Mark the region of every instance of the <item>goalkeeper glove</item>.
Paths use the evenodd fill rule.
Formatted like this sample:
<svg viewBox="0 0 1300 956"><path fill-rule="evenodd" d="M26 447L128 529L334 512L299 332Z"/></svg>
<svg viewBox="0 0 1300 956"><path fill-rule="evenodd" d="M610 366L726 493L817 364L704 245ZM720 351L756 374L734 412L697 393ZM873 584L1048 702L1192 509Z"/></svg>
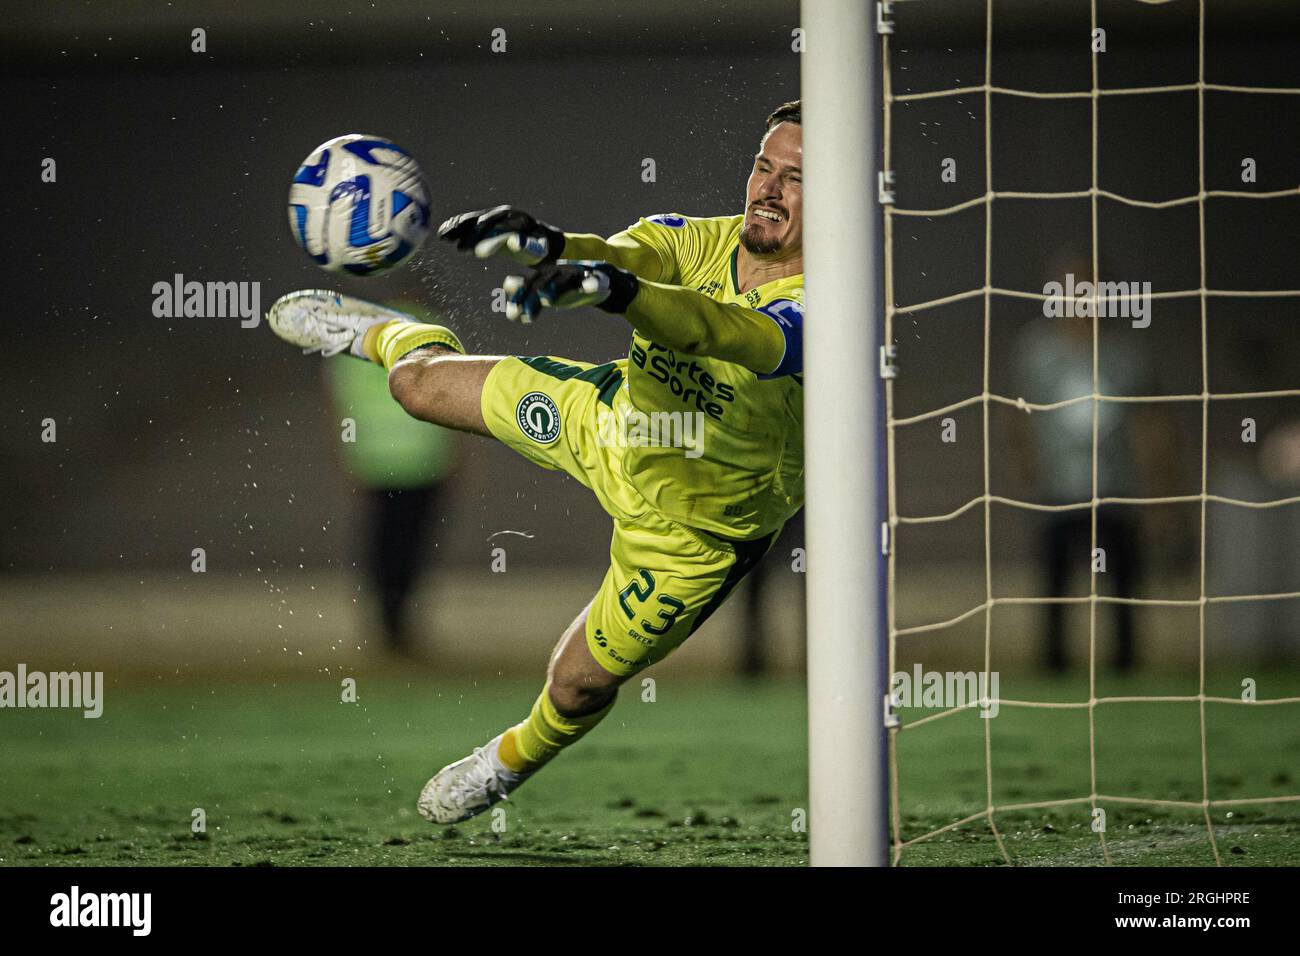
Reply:
<svg viewBox="0 0 1300 956"><path fill-rule="evenodd" d="M546 307L565 309L591 305L612 313L624 313L639 290L639 282L634 274L606 262L592 261L562 260L540 266L530 277L508 276L503 283L506 301L506 316L510 319L530 323Z"/></svg>
<svg viewBox="0 0 1300 956"><path fill-rule="evenodd" d="M562 231L536 219L526 212L507 205L501 205L490 209L467 212L446 220L438 229L438 238L455 244L460 251L473 250L477 257L486 258L500 252L525 265L532 266L557 260L565 246L565 237Z"/></svg>

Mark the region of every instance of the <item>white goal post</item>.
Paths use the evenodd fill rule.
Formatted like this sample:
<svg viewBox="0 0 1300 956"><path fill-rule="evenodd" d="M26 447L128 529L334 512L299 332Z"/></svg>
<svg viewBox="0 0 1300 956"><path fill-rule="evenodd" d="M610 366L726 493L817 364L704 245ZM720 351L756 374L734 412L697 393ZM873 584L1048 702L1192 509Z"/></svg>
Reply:
<svg viewBox="0 0 1300 956"><path fill-rule="evenodd" d="M805 346L805 401L809 767L810 862L816 866L885 865L887 861L887 772L883 702L886 689L887 634L884 616L883 505L883 423L880 388L883 300L882 214L877 201L876 173L880 160L880 54L876 4L860 0L802 0L801 83L805 196L803 219L807 311L811 319Z"/></svg>

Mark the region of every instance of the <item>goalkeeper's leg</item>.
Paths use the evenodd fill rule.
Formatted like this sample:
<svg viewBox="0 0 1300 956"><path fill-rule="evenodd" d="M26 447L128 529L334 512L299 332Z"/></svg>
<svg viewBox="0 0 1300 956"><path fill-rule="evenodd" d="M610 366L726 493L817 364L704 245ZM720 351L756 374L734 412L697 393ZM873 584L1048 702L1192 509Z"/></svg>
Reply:
<svg viewBox="0 0 1300 956"><path fill-rule="evenodd" d="M466 356L456 335L442 326L420 323L397 311L337 293L305 290L280 298L268 312L268 324L279 337L307 350L333 354L346 353L387 367L391 394L411 416L439 425L501 439L486 426L482 406L486 381L502 357ZM597 662L588 643L587 626L590 604L564 632L551 657L546 684L526 719L465 758L446 767L427 783L418 803L421 813L429 819L448 824L481 813L597 724L611 710L618 686L632 673L617 674ZM549 377L516 360L516 376L539 375L550 385L567 382L567 388L557 392L557 409L576 410L595 398L610 380L617 384L622 375L612 365L600 368L603 378ZM574 472L586 464L558 453L568 445L551 439L551 445L537 445L544 464ZM509 384L497 386L503 402L512 408L517 399ZM570 427L584 428L580 415L576 421L565 413ZM550 365L579 372L579 368L547 360ZM542 455L548 449L559 455L552 461Z"/></svg>
<svg viewBox="0 0 1300 956"><path fill-rule="evenodd" d="M433 424L486 436L491 435L484 421L481 406L482 391L488 375L501 357L467 356L439 337L442 327L401 320L395 320L372 329L363 348L367 357L384 365L389 371L389 385L392 396L413 417Z"/></svg>
<svg viewBox="0 0 1300 956"><path fill-rule="evenodd" d="M403 313L353 297L327 291L309 290L282 296L268 311L268 324L279 337L308 351L330 355L344 353L382 365L390 371L390 390L397 401L414 417L442 426L489 436L480 405L484 382L501 357L467 356L455 333L442 326L417 322Z"/></svg>
<svg viewBox="0 0 1300 956"><path fill-rule="evenodd" d="M467 757L447 765L425 784L418 803L420 814L432 822L454 823L469 819L503 799L568 746L578 742L613 709L618 687L628 677L611 673L594 659L585 638L590 604L563 634L552 654L544 687L525 720L503 732Z"/></svg>
<svg viewBox="0 0 1300 956"><path fill-rule="evenodd" d="M619 685L673 652L724 603L728 596L769 548L775 533L753 542L726 542L647 510L634 519L616 518L610 549L610 567L593 601L571 625L551 656L547 683L525 720L500 734L471 755L445 767L426 784L420 799L420 813L436 822L453 823L484 811L511 793L531 775L594 728L612 710Z"/></svg>

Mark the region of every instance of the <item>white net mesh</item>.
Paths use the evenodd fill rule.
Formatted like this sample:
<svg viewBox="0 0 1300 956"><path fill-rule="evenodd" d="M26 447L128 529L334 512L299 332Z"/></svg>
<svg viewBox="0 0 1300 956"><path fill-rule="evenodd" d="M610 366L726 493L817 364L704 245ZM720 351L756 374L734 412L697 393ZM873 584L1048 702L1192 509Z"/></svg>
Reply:
<svg viewBox="0 0 1300 956"><path fill-rule="evenodd" d="M1300 801L1300 793L1226 800L1211 798L1206 703L1258 707L1300 705L1300 697L1263 698L1252 702L1206 693L1206 607L1219 604L1300 599L1300 592L1209 594L1206 577L1206 514L1209 503L1245 509L1275 509L1300 503L1300 496L1255 501L1210 492L1208 467L1210 407L1215 403L1300 397L1299 389L1211 391L1208 302L1217 297L1286 299L1300 296L1300 289L1235 289L1207 287L1206 199L1219 198L1261 202L1300 195L1300 188L1265 191L1206 190L1205 95L1211 91L1247 96L1300 96L1300 89L1220 84L1207 80L1205 0L1196 0L1196 81L1171 85L1107 88L1099 86L1099 54L1093 49L1091 89L1043 93L994 85L994 0L985 0L983 83L895 95L891 47L908 42L898 34L884 36L884 165L892 171L897 104L949 97L983 98L984 162L982 195L941 208L919 209L885 204L885 342L899 342L896 318L943 309L964 300L983 300L982 390L961 400L904 417L895 417L895 379L886 379L888 515L891 543L888 559L889 673L896 672L899 648L916 635L949 631L967 621L983 621L983 669L989 675L995 637L993 609L1008 605L1078 604L1088 607L1088 699L1048 701L1000 699L1001 707L1086 710L1090 790L1074 797L1021 803L995 802L993 744L997 721L983 720L986 805L981 810L924 832L909 832L902 817L898 737L980 705L976 700L891 727L889 748L893 861L899 864L909 847L982 820L991 832L1003 861L1013 862L996 820L1000 813L1072 806L1095 808L1121 804L1170 807L1197 812L1203 819L1215 862L1223 862L1211 814L1213 808ZM1180 394L1106 394L1100 369L1104 360L1099 318L1092 318L1092 389L1062 401L1037 404L994 391L990 376L992 330L1000 299L1048 300L1048 294L995 286L993 271L995 206L1003 202L1085 199L1090 203L1092 283L1099 281L1098 205L1101 200L1153 210L1195 205L1198 214L1199 286L1151 293L1150 300L1190 299L1199 301L1200 391ZM1098 570L1092 569L1087 597L995 597L992 533L994 505L1039 512L1087 511L1091 517L1091 549L1097 549L1098 508L1107 505L1149 506L1186 503L1199 507L1198 593L1194 598L1122 597L1098 593ZM1196 94L1198 190L1193 194L1154 202L1100 187L1098 107L1102 99L1182 92ZM1199 714L1200 800L1169 800L1098 791L1098 708L1133 702L1195 704ZM1092 493L1089 499L1060 504L1045 504L992 494L990 479L990 411L997 403L1026 412L1048 412L1082 404L1092 407ZM1200 406L1200 488L1198 494L1152 497L1105 496L1099 486L1099 422L1104 405L1157 402ZM1195 608L1198 633L1199 685L1196 695L1098 696L1098 604ZM1090 189L1054 192L995 191L993 172L994 117L1001 97L1049 100L1087 100L1091 103ZM897 624L899 527L952 522L972 512L983 515L983 600L952 616L902 628ZM977 406L982 414L983 488L958 507L939 514L900 514L897 439L901 431ZM900 219L949 217L980 207L984 209L984 265L982 286L923 301L895 304L895 241ZM1105 861L1112 862L1104 827L1097 835ZM1094 33L1098 26L1097 0L1086 0ZM1138 0L1154 6L1178 0ZM1094 291L1092 316L1101 311ZM906 375L906 345L899 359Z"/></svg>

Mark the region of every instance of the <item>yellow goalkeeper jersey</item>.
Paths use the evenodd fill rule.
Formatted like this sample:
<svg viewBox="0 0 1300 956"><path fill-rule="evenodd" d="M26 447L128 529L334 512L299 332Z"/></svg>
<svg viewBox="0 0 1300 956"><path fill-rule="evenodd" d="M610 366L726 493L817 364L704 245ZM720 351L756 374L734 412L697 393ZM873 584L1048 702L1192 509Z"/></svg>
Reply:
<svg viewBox="0 0 1300 956"><path fill-rule="evenodd" d="M609 241L614 247L634 245L657 252L662 271L644 278L695 290L710 299L763 313L779 324L786 339L786 355L777 369L764 376L740 365L710 357L678 353L634 333L628 358L627 389L632 405L652 423L682 422L683 434L698 436L687 449L661 442L630 443L623 458L625 477L656 510L675 521L731 539L751 540L778 530L802 505L804 497L802 362L803 274L768 282L742 293L738 290L737 259L743 216L700 218L661 214L643 219ZM642 269L649 257L641 255Z"/></svg>

